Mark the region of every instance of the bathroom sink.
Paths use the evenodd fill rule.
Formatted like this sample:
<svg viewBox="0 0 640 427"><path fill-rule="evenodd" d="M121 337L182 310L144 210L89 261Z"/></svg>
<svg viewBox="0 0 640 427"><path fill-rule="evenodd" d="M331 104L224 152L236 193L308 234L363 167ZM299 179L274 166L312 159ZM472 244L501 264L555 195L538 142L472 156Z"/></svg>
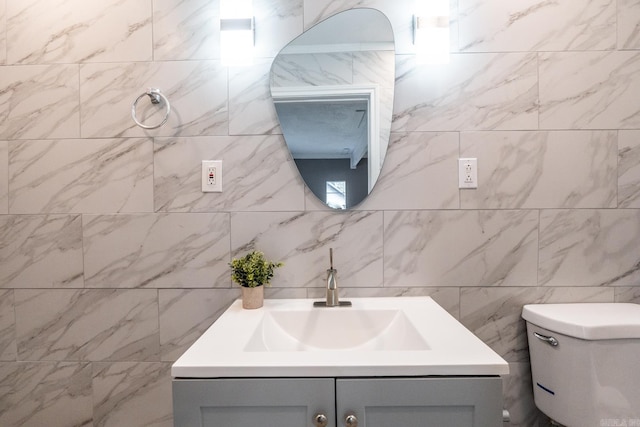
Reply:
<svg viewBox="0 0 640 427"><path fill-rule="evenodd" d="M245 348L248 351L341 351L349 350L396 351L429 350L427 343L402 311L398 309L393 310L341 308L317 308L310 306L305 310L274 310L265 314Z"/></svg>
<svg viewBox="0 0 640 427"><path fill-rule="evenodd" d="M504 375L508 373L508 363L429 297L396 297L392 298L352 298L352 307L314 307L311 299L266 299L263 308L244 311L240 300L233 303L223 314L172 366L172 377L177 378L298 377L471 375L478 376Z"/></svg>

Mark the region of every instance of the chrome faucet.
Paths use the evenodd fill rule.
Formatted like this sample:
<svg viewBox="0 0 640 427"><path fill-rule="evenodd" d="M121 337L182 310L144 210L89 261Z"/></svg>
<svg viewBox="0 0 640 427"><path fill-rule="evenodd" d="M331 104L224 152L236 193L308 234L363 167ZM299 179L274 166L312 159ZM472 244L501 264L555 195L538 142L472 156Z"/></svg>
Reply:
<svg viewBox="0 0 640 427"><path fill-rule="evenodd" d="M339 301L337 280L336 278L337 270L333 268L333 250L334 249L330 248L330 269L327 270L327 283L326 306L331 307L335 306L339 306Z"/></svg>
<svg viewBox="0 0 640 427"><path fill-rule="evenodd" d="M330 269L327 270L327 278L326 297L326 301L318 301L314 302L314 306L319 307L331 307L350 306L353 304L349 301L339 301L337 279L337 271L333 265L333 248L330 248Z"/></svg>

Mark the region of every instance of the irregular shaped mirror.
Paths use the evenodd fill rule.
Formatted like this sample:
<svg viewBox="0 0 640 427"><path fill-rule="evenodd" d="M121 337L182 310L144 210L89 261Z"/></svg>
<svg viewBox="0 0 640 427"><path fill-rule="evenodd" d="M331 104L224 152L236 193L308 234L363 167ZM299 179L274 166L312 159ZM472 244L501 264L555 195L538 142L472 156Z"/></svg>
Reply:
<svg viewBox="0 0 640 427"><path fill-rule="evenodd" d="M333 16L319 23L294 40L279 52L272 65L270 78L271 92L285 140L300 173L308 187L327 206L338 209L350 208L363 201L373 188L378 177L385 157L390 134L395 76L395 56L393 30L386 16L376 9L352 9Z"/></svg>

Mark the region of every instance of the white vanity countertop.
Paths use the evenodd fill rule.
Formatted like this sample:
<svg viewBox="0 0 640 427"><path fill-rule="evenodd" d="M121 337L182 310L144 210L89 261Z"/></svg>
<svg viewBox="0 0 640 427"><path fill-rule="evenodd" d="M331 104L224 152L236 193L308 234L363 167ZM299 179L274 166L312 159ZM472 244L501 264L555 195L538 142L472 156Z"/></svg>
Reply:
<svg viewBox="0 0 640 427"><path fill-rule="evenodd" d="M509 371L508 363L429 297L394 297L390 298L351 298L354 307L313 308L313 299L266 299L262 308L253 310L243 310L240 300L235 301L223 314L172 366L172 377L177 378L293 377L340 377L457 375L478 376L506 375ZM298 339L306 340L306 328L322 329L326 325L328 335L348 333L349 325L339 324L340 318L347 318L357 312L378 316L387 313L396 317L381 335L386 334L384 343L374 346L365 344L349 348L328 349L308 347L294 350L277 346L270 348L262 343L273 329L279 329L276 314L285 314L280 319L298 319L290 316L312 314L315 319L325 319L318 328L317 322L288 322L283 329L298 331ZM288 346L296 338L283 338ZM402 339L406 340L397 349L393 346ZM283 337L287 334L276 331L276 335ZM401 316L395 315L398 311L402 311ZM397 335L407 335L403 339Z"/></svg>

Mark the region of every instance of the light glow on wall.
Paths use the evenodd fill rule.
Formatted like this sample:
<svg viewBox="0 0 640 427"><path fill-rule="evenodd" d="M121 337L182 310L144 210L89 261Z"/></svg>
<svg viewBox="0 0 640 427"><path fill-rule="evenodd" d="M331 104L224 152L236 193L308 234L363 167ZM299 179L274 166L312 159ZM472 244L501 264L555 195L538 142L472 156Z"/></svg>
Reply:
<svg viewBox="0 0 640 427"><path fill-rule="evenodd" d="M418 63L425 64L448 64L450 60L450 38L449 19L450 9L449 0L418 0L416 7L416 13L413 18L413 26L414 44L416 48L416 58Z"/></svg>
<svg viewBox="0 0 640 427"><path fill-rule="evenodd" d="M224 65L232 66L245 65L251 65L253 62L253 53L255 38L253 10L252 0L220 0L220 30L221 58Z"/></svg>

